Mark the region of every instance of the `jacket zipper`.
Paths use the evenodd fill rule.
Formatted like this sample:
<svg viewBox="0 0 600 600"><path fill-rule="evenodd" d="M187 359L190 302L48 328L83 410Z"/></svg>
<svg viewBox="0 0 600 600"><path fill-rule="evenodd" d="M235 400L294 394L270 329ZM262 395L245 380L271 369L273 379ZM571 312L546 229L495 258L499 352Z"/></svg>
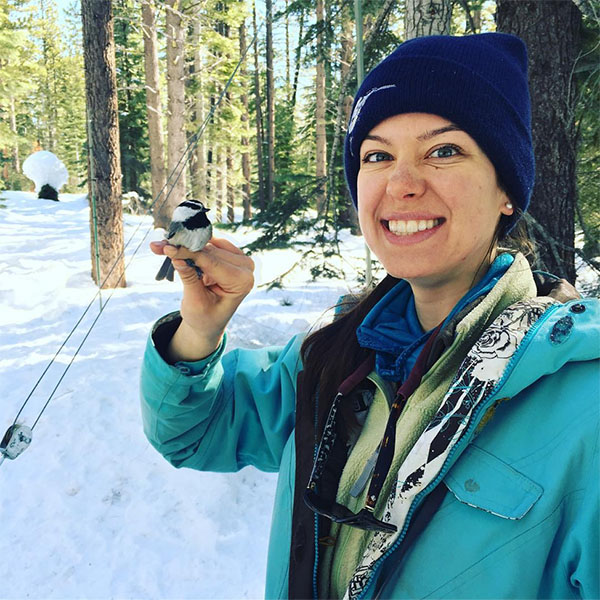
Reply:
<svg viewBox="0 0 600 600"><path fill-rule="evenodd" d="M312 586L313 600L318 600L318 573L319 551L319 539L318 530L319 532L318 521L319 515L314 512L314 535L315 555L313 567L313 577ZM313 465L318 453L318 442L317 438L318 420L318 403L319 399L317 393L315 404L314 420L315 442L313 453Z"/></svg>
<svg viewBox="0 0 600 600"><path fill-rule="evenodd" d="M438 485L445 476L448 470L448 464L459 447L462 451L470 442L473 431L478 424L481 412L488 409L495 400L496 393L505 383L517 359L525 350L534 334L541 325L560 305L555 304L550 306L530 328L525 335L516 351L510 359L502 377L491 392L487 403L479 407L463 436L463 440L457 443L450 451L437 477L421 492L415 498L408 512L400 537L377 562L369 581L363 591L355 600L362 600L375 582L377 572L386 559L400 546L404 538L413 515L420 505L423 498L434 488Z"/></svg>

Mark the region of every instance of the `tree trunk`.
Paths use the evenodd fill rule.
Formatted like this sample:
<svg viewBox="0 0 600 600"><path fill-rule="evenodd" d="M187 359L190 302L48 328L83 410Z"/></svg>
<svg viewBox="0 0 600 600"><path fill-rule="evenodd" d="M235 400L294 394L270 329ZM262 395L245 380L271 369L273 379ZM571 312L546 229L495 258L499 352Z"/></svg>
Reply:
<svg viewBox="0 0 600 600"><path fill-rule="evenodd" d="M316 7L317 33L317 54L316 77L316 166L315 172L317 183L317 191L316 196L317 212L320 216L325 209L326 203L327 148L325 112L325 95L326 91L325 70L325 36L324 29L325 25L324 14L324 0L317 0Z"/></svg>
<svg viewBox="0 0 600 600"><path fill-rule="evenodd" d="M168 112L167 128L168 136L168 171L171 177L171 182L168 189L169 197L166 203L166 209L169 215L179 203L185 200L186 194L186 160L184 156L186 148L185 119L185 67L184 44L184 30L181 13L182 4L181 0L166 0L166 37Z"/></svg>
<svg viewBox="0 0 600 600"><path fill-rule="evenodd" d="M294 76L292 86L290 109L293 115L295 111L298 84L301 61L301 56L303 32L305 16L304 10L300 15L298 37L298 42L296 47L294 71Z"/></svg>
<svg viewBox="0 0 600 600"><path fill-rule="evenodd" d="M242 168L243 184L242 188L243 204L243 219L248 220L252 218L251 201L250 203L251 191L251 159L249 149L249 107L247 91L245 85L242 92L241 99L243 110L241 118L243 127L244 128L241 139L242 151ZM240 59L242 63L240 71L240 77L241 81L245 82L247 77L246 68L246 59L244 57L247 51L246 33L245 18L240 25L239 30L239 37Z"/></svg>
<svg viewBox="0 0 600 600"><path fill-rule="evenodd" d="M266 0L266 44L267 88L266 92L267 98L267 149L268 155L267 178L267 190L266 199L268 207L272 206L274 198L275 145L275 104L274 97L275 93L273 63L273 45L272 22L272 0Z"/></svg>
<svg viewBox="0 0 600 600"><path fill-rule="evenodd" d="M450 27L452 11L452 2L449 0L406 0L405 19L405 40L428 35L450 34Z"/></svg>
<svg viewBox="0 0 600 600"><path fill-rule="evenodd" d="M517 2L497 0L497 25L499 31L516 34L527 43L529 54L529 78L532 103L532 122L534 151L536 159L536 175L534 189L529 212L538 224L529 223L528 229L538 246L539 266L574 283L575 279L574 254L574 220L577 194L576 185L576 136L574 118L575 83L573 72L580 45L581 13L570 0L546 2L524 0Z"/></svg>
<svg viewBox="0 0 600 600"><path fill-rule="evenodd" d="M233 153L231 147L227 147L226 152L226 179L225 177L226 187L227 213L227 223L235 223L235 215L234 211L235 205L235 191L233 183L234 168L233 159Z"/></svg>
<svg viewBox="0 0 600 600"><path fill-rule="evenodd" d="M289 103L290 98L291 80L290 46L290 33L289 12L288 14L289 6L289 0L285 0L285 54L286 76L286 97Z"/></svg>
<svg viewBox="0 0 600 600"><path fill-rule="evenodd" d="M12 155L13 169L15 173L20 173L21 171L18 140L17 137L16 108L15 107L15 101L13 95L10 98L9 111L10 109L10 128L11 132L15 135L15 141L14 146L12 150Z"/></svg>
<svg viewBox="0 0 600 600"><path fill-rule="evenodd" d="M218 201L217 175L218 165L218 158L213 135L211 139L207 153L207 194L208 204L211 209L215 211L214 213L211 213L211 220L213 217L216 219L216 209Z"/></svg>
<svg viewBox="0 0 600 600"><path fill-rule="evenodd" d="M221 144L217 144L215 148L215 159L216 181L216 214L218 223L223 223L223 203L227 196L227 178L225 154L225 149Z"/></svg>
<svg viewBox="0 0 600 600"><path fill-rule="evenodd" d="M258 43L255 2L253 2L253 16L254 40L254 73L255 95L256 138L257 165L258 167L258 202L260 210L265 210L266 205L265 196L265 185L264 168L263 149L264 139L262 119L262 99L260 89L260 77L259 60Z"/></svg>
<svg viewBox="0 0 600 600"><path fill-rule="evenodd" d="M195 134L202 125L206 117L204 107L203 63L202 56L202 49L200 37L201 29L199 13L194 23L194 74L196 78L197 86L194 105L194 121L196 129ZM195 198L202 200L206 198L207 188L205 139L203 131L198 140L193 156L194 172L192 175L192 192Z"/></svg>
<svg viewBox="0 0 600 600"><path fill-rule="evenodd" d="M346 81L353 61L354 49L355 46L354 33L355 24L351 18L346 17L342 24L340 49L341 81ZM339 216L340 222L343 226L349 225L353 234L358 235L360 231L357 212L353 205L347 186L344 184L343 189L340 193L343 198L342 203L339 209ZM352 95L345 95L343 106L344 123L349 123L353 101ZM343 133L340 129L338 132L338 142L343 144Z"/></svg>
<svg viewBox="0 0 600 600"><path fill-rule="evenodd" d="M162 122L162 107L160 97L160 86L156 21L154 0L142 0L142 7L145 77L146 97L152 190L154 227L168 228L169 216L165 210L164 203L166 196L166 174L164 160L164 136Z"/></svg>
<svg viewBox="0 0 600 600"><path fill-rule="evenodd" d="M90 123L88 144L91 149L93 178L87 177L93 185L96 208L100 272L96 268L94 241L94 226L91 213L90 222L92 237L92 278L104 288L126 287L125 276L122 213L118 113L114 39L113 34L112 3L107 1L82 0L81 5L86 90L87 112Z"/></svg>
<svg viewBox="0 0 600 600"><path fill-rule="evenodd" d="M56 151L57 100L56 85L56 68L54 52L56 48L51 48L47 26L43 24L42 38L42 54L44 74L44 85L43 96L44 110L46 118L46 149L52 152ZM45 0L40 0L40 15L42 23L44 23L47 17Z"/></svg>

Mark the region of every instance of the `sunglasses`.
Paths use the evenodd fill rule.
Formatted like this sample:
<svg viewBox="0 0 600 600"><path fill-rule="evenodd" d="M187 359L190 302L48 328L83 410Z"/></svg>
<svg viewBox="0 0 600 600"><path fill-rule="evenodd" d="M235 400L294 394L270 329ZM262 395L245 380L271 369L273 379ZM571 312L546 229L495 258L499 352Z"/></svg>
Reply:
<svg viewBox="0 0 600 600"><path fill-rule="evenodd" d="M338 437L337 413L342 402L374 368L374 356L369 357L340 385L330 408L307 487L304 493L304 502L312 511L335 522L364 530L388 533L395 533L398 529L394 524L377 519L374 513L383 485L389 473L395 451L396 425L407 400L419 385L424 374L434 341L441 327L441 324L432 333L420 353L414 366L406 380L400 387L390 408L390 412L383 437L379 445L376 461L363 508L355 514L350 509L334 500L328 499L319 494L319 485Z"/></svg>

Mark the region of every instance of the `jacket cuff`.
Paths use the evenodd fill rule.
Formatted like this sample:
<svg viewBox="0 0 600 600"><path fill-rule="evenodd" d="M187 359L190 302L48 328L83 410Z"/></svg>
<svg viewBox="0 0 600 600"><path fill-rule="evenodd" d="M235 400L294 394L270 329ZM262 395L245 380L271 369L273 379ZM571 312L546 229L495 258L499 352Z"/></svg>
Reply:
<svg viewBox="0 0 600 600"><path fill-rule="evenodd" d="M154 359L164 363L163 368L175 369L179 374L190 376L196 376L201 375L220 360L226 345L227 333L224 334L220 344L215 351L206 357L198 361L179 361L173 364L168 363L166 359L166 353L169 343L182 320L179 310L166 315L157 321L152 328L151 339L151 344L147 345L153 350L156 355Z"/></svg>

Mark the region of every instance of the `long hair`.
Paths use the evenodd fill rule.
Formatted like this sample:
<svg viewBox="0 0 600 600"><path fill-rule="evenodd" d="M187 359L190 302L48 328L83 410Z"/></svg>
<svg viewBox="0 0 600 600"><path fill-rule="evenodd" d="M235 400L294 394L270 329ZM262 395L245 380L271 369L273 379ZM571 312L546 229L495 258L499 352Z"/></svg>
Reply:
<svg viewBox="0 0 600 600"><path fill-rule="evenodd" d="M328 411L340 383L354 371L368 356L371 350L360 348L355 331L376 303L398 283L399 279L387 275L372 291L345 301L342 305L337 307L343 314L331 323L311 333L304 341L301 348L301 354L305 375L304 381L311 398L316 401L317 395L320 400L317 404L317 414L319 430L322 428Z"/></svg>

